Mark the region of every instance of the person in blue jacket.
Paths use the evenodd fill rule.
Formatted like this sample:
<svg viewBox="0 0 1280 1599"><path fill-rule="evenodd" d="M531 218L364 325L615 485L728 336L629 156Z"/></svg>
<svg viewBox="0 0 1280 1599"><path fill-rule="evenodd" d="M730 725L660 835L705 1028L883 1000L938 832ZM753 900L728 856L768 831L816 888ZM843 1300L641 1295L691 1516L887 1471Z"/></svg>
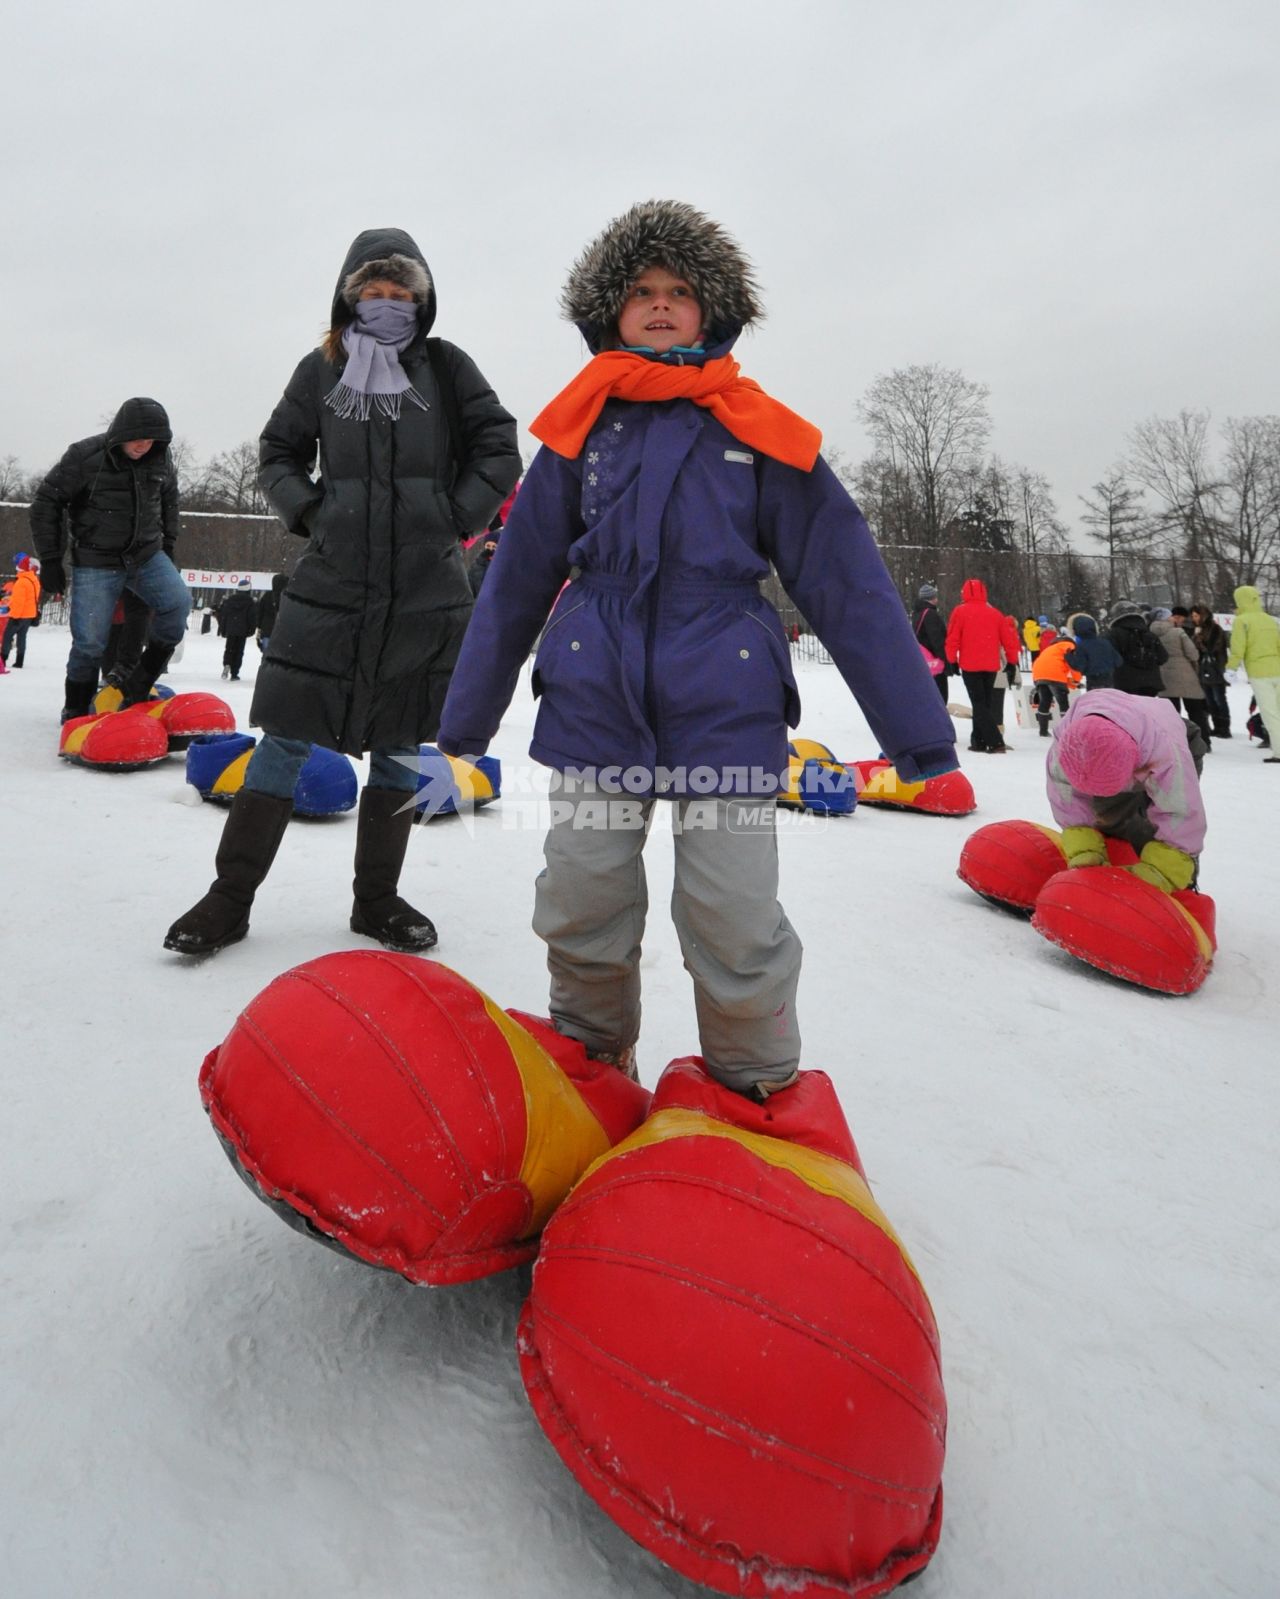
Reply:
<svg viewBox="0 0 1280 1599"><path fill-rule="evenodd" d="M795 1082L801 1050L795 1003L802 946L779 903L775 808L801 706L782 622L759 589L771 566L830 653L899 774L908 781L955 769L954 731L864 518L821 455L819 431L741 376L730 352L740 332L762 314L749 260L721 227L685 203L651 200L615 219L573 265L562 301L594 357L530 426L543 445L523 482L467 632L442 715L438 744L447 754L483 754L510 703L521 667L541 630L531 683L540 704L530 753L554 770L545 870L537 878L534 929L548 945L553 1023L595 1055L633 1073L640 1018L639 957L647 904L642 852L656 799L674 802L674 921L694 987L702 1055L715 1079L758 1100Z"/></svg>
<svg viewBox="0 0 1280 1599"><path fill-rule="evenodd" d="M1084 676L1086 691L1113 687L1115 670L1125 663L1109 638L1099 634L1095 618L1085 613L1077 613L1069 619L1067 626L1075 641L1065 657L1067 665Z"/></svg>

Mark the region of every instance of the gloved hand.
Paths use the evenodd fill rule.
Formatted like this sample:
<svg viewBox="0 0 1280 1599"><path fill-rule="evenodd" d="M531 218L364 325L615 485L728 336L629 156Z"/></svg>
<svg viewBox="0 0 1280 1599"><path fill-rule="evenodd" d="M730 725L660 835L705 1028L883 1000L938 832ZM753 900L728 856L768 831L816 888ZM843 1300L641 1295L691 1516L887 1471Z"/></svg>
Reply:
<svg viewBox="0 0 1280 1599"><path fill-rule="evenodd" d="M1144 846L1138 862L1125 868L1130 873L1166 893L1188 888L1194 879L1196 871L1196 862L1194 858L1173 846L1153 840Z"/></svg>
<svg viewBox="0 0 1280 1599"><path fill-rule="evenodd" d="M64 594L68 585L62 560L55 558L45 558L41 563L40 580L43 594L52 597Z"/></svg>
<svg viewBox="0 0 1280 1599"><path fill-rule="evenodd" d="M1074 826L1063 830L1061 841L1069 868L1099 866L1107 864L1108 859L1104 837L1097 829L1085 826Z"/></svg>
<svg viewBox="0 0 1280 1599"><path fill-rule="evenodd" d="M1004 670L1008 687L1011 689L1016 687L1017 669L1014 663L1007 663Z"/></svg>

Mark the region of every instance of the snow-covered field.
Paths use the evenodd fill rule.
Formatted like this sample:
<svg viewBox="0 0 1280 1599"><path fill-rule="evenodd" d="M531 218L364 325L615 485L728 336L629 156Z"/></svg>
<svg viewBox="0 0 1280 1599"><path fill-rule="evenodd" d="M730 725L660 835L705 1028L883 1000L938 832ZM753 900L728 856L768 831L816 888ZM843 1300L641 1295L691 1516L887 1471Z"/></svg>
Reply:
<svg viewBox="0 0 1280 1599"><path fill-rule="evenodd" d="M454 1290L420 1290L310 1244L280 1224L235 1178L206 1123L196 1089L197 1066L251 996L284 968L332 949L370 945L346 931L354 818L291 827L245 942L198 966L164 953L163 931L207 886L223 813L191 801L180 761L116 778L63 765L54 757L67 634L47 626L31 635L26 669L0 681L0 791L3 840L3 1209L0 1218L0 1592L8 1599L163 1599L279 1592L313 1599L688 1598L699 1591L638 1549L586 1500L543 1439L522 1394L512 1345L525 1272ZM964 822L862 810L849 820L782 820L784 901L807 946L801 1002L807 1062L834 1075L877 1196L920 1265L941 1329L951 1416L943 1545L912 1599L1199 1599L1279 1592L1278 1239L1280 777L1242 737L1247 688L1231 690L1237 738L1216 745L1204 778L1210 826L1201 885L1218 899L1221 954L1197 996L1166 1000L1099 978L972 894L953 875L964 836L983 822L1016 815L1045 820L1042 741L1013 727L1009 757L964 756L981 808ZM510 799L478 816L415 829L404 887L441 928L440 956L507 1005L544 1006L543 949L527 927L541 842L532 801ZM696 1046L691 995L667 913L670 837L659 830L648 848L653 907L645 958L644 1078ZM857 759L877 752L833 667L800 666L805 734ZM253 684L219 684L219 640L192 635L172 685L224 692L244 725ZM524 685L496 747L512 794L526 782L532 705Z"/></svg>

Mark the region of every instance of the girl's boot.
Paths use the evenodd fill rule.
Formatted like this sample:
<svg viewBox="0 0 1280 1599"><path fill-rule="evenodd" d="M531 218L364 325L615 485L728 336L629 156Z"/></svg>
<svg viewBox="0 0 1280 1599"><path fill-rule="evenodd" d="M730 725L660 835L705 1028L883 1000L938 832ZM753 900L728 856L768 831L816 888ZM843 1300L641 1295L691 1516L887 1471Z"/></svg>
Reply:
<svg viewBox="0 0 1280 1599"><path fill-rule="evenodd" d="M208 893L170 928L163 947L185 955L208 955L243 938L249 929L249 911L257 889L268 873L293 810L293 801L242 788L235 796L224 829L215 860L217 876Z"/></svg>

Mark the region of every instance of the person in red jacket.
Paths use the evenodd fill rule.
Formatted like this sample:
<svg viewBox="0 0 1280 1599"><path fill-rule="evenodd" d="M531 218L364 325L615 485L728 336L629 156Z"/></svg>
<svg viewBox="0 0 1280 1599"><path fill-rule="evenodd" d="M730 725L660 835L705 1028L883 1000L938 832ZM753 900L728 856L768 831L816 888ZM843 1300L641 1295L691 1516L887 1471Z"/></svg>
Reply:
<svg viewBox="0 0 1280 1599"><path fill-rule="evenodd" d="M986 585L979 579L970 578L962 585L962 603L952 611L948 624L946 640L946 658L960 672L973 709L973 727L969 749L974 752L1003 753L1007 748L993 713L992 691L996 676L1006 660L1017 662L1020 642L1014 623L988 601Z"/></svg>

